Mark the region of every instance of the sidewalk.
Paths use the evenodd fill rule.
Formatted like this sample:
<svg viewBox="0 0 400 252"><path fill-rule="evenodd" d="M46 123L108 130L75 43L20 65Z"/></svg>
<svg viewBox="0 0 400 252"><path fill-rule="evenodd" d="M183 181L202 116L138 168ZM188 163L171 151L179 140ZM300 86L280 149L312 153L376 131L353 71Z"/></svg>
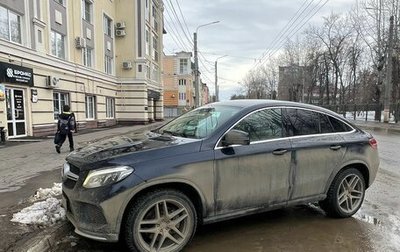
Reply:
<svg viewBox="0 0 400 252"><path fill-rule="evenodd" d="M64 143L61 150L61 154L56 153L54 146L53 139L45 139L33 139L37 142L16 142L0 147L0 227L0 251L44 251L50 240L59 235L60 231L72 229L69 225L62 224L49 228L25 226L11 222L12 214L29 205L27 199L34 194L39 187L46 188L52 187L54 182L61 182L60 169L65 160L66 155L69 153L68 140ZM74 136L75 148L85 145L95 140L106 138L110 138L114 136L141 129L146 130L158 127L167 121L162 122L156 122L151 124L98 129L88 132L79 133Z"/></svg>
<svg viewBox="0 0 400 252"><path fill-rule="evenodd" d="M51 187L54 182L60 182L60 168L64 161L65 156L68 154L68 143L64 144L61 155L56 153L52 139L46 139L39 142L18 144L14 144L8 147L0 148L0 217L1 224L0 229L0 251L29 251L31 252L38 251L42 252L51 250L60 239L64 237L72 230L72 226L66 221L51 227L41 227L25 226L10 222L13 213L17 212L24 207L28 205L26 199L33 194L39 187L46 188ZM166 122L162 122L143 126L118 127L110 129L98 130L88 133L81 134L76 135L74 139L77 147L85 145L89 142L103 138L108 138L131 131L141 129L148 129L157 127ZM400 133L400 124L386 124L377 122L351 121L362 129Z"/></svg>

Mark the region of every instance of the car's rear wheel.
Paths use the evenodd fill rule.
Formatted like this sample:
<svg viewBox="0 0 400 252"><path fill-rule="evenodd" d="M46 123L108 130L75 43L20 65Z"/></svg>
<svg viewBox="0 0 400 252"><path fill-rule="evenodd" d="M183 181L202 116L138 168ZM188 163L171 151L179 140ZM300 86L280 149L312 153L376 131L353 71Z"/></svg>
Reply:
<svg viewBox="0 0 400 252"><path fill-rule="evenodd" d="M197 225L197 215L194 206L188 197L184 194L178 191L169 189L150 192L144 195L134 202L127 216L124 231L126 246L132 251L157 251L166 252L181 251L186 244L189 243L193 236Z"/></svg>
<svg viewBox="0 0 400 252"><path fill-rule="evenodd" d="M319 203L321 207L329 216L341 218L349 217L358 211L362 204L365 194L365 181L363 176L360 171L354 168L349 168L338 173L331 185L328 191L327 198Z"/></svg>

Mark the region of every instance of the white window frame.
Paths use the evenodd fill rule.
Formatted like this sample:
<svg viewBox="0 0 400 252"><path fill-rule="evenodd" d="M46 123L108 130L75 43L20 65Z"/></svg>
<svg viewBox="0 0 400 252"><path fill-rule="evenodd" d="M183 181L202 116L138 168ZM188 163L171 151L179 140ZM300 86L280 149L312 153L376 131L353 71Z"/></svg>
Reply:
<svg viewBox="0 0 400 252"><path fill-rule="evenodd" d="M66 59L66 42L65 35L63 35L53 30L51 30L50 35L50 52L52 55L62 59ZM58 51L58 43L60 37L63 44L63 50L62 52ZM54 36L54 40L55 46L54 44L55 49L55 53L53 50L53 34Z"/></svg>
<svg viewBox="0 0 400 252"><path fill-rule="evenodd" d="M115 118L115 98L110 97L106 97L106 118L111 119Z"/></svg>
<svg viewBox="0 0 400 252"><path fill-rule="evenodd" d="M69 93L57 92L53 92L53 110L54 120L58 121L58 115L62 113L63 111L63 106L66 105L70 105L70 102ZM57 102L58 109L56 108L55 103ZM64 96L64 98L62 101L61 96ZM55 96L57 96L56 98L55 100ZM64 102L64 103L62 102L63 100Z"/></svg>
<svg viewBox="0 0 400 252"><path fill-rule="evenodd" d="M85 113L86 119L92 120L96 119L96 97L93 95L87 95L85 98Z"/></svg>
<svg viewBox="0 0 400 252"><path fill-rule="evenodd" d="M23 39L22 36L22 16L21 16L7 8L2 6L0 6L0 8L5 10L7 14L6 15L7 20L8 30L7 38L3 37L0 37L0 38L5 39L11 42L15 43L22 44ZM17 40L13 40L12 24L11 23L10 14L11 14L17 17L18 29L18 38Z"/></svg>
<svg viewBox="0 0 400 252"><path fill-rule="evenodd" d="M153 34L152 37L152 49L153 47L152 54L152 59L157 62L159 61L158 45L159 43L158 38L157 36Z"/></svg>
<svg viewBox="0 0 400 252"><path fill-rule="evenodd" d="M103 28L104 34L109 35L107 36L113 37L113 21L108 15L104 14L103 15Z"/></svg>
<svg viewBox="0 0 400 252"><path fill-rule="evenodd" d="M179 73L182 74L187 74L188 72L188 59L186 58L183 58L179 59Z"/></svg>
<svg viewBox="0 0 400 252"><path fill-rule="evenodd" d="M85 47L87 48L83 48L82 52L83 56L83 64L87 67L93 68L94 67L93 62L94 64L94 55L93 53L94 49L90 47ZM87 53L90 52L90 55Z"/></svg>
<svg viewBox="0 0 400 252"><path fill-rule="evenodd" d="M83 19L89 23L92 24L93 22L93 2L90 0L82 0L82 19ZM87 20L86 14L87 10L86 8L86 4L89 4L89 13L88 11L89 16L89 20Z"/></svg>
<svg viewBox="0 0 400 252"><path fill-rule="evenodd" d="M104 60L104 64L105 68L104 69L105 73L110 74L110 75L113 74L114 64L114 62L113 57L106 55L105 54Z"/></svg>
<svg viewBox="0 0 400 252"><path fill-rule="evenodd" d="M150 54L151 49L150 38L150 31L148 27L147 26L146 24L145 35L145 40L146 44L145 42L146 46L145 51L147 56L151 55Z"/></svg>

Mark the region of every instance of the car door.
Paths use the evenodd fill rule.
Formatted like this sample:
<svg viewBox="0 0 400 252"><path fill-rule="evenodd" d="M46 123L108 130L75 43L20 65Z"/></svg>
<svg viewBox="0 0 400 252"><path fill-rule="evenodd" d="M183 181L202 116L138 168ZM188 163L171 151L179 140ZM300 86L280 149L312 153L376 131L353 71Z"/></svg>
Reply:
<svg viewBox="0 0 400 252"><path fill-rule="evenodd" d="M297 108L288 108L284 110L284 122L291 137L292 149L294 156L294 185L293 190L290 194L289 200L294 200L318 195L324 193L329 177L333 171L340 163L345 153L345 149L342 145L343 140L340 135L335 133L327 115L314 111Z"/></svg>
<svg viewBox="0 0 400 252"><path fill-rule="evenodd" d="M250 145L222 147L218 146L215 151L215 192L216 214L224 214L235 211L286 202L288 198L288 192L289 184L288 180L290 167L290 144L289 140L285 138L285 133L282 126L281 109L265 109L254 112L246 116L231 129L244 131L248 133L250 138Z"/></svg>

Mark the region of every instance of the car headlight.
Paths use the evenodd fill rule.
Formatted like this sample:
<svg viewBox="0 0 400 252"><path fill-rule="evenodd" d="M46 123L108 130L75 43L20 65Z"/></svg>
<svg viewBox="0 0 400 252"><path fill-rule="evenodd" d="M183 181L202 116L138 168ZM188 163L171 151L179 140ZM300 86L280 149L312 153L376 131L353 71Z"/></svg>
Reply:
<svg viewBox="0 0 400 252"><path fill-rule="evenodd" d="M112 184L122 180L131 174L134 170L132 167L126 166L117 166L115 167L110 167L102 169L94 170L90 171L85 180L83 184L83 187L88 188L94 188L98 187Z"/></svg>

